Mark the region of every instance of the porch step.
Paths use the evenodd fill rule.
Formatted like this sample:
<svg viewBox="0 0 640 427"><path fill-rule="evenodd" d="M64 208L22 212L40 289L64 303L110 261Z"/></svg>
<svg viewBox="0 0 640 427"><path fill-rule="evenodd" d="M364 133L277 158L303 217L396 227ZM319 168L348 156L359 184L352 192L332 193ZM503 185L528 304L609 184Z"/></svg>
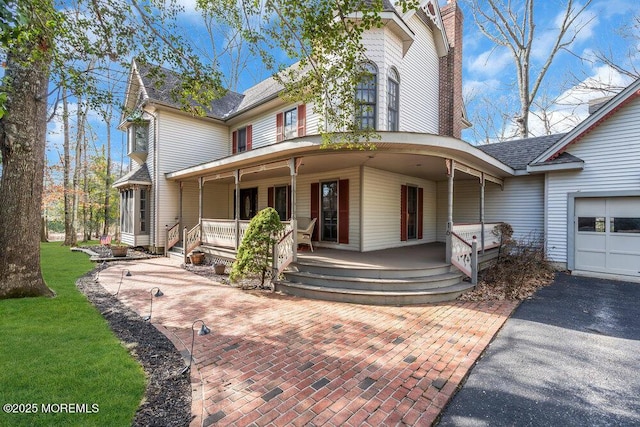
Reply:
<svg viewBox="0 0 640 427"><path fill-rule="evenodd" d="M474 286L467 282L460 282L454 285L434 289L393 291L355 290L357 289L335 288L283 281L276 283L276 291L281 291L288 294L312 299L373 305L407 305L433 303L453 300Z"/></svg>
<svg viewBox="0 0 640 427"><path fill-rule="evenodd" d="M412 291L442 288L448 286L460 283L463 276L461 273L451 272L418 277L396 278L384 278L356 277L344 275L331 275L311 273L307 271L302 272L296 271L288 271L284 273L288 281L310 285L340 289L364 290L373 291Z"/></svg>
<svg viewBox="0 0 640 427"><path fill-rule="evenodd" d="M330 265L305 261L300 261L291 264L289 270L294 271L302 271L322 275L379 279L399 279L418 278L428 276L444 274L459 271L448 264L443 263L428 267L406 268L373 268L361 267L350 265L346 266Z"/></svg>
<svg viewBox="0 0 640 427"><path fill-rule="evenodd" d="M320 262L297 262L284 272L284 280L275 282L275 290L289 294L308 298L353 303L379 305L404 305L440 302L454 299L473 286L467 282L463 282L463 274L449 264L439 263L419 268L367 268L362 266L327 264Z"/></svg>
<svg viewBox="0 0 640 427"><path fill-rule="evenodd" d="M182 262L184 261L183 248L179 246L175 246L173 247L167 251L167 256L170 258L181 261Z"/></svg>

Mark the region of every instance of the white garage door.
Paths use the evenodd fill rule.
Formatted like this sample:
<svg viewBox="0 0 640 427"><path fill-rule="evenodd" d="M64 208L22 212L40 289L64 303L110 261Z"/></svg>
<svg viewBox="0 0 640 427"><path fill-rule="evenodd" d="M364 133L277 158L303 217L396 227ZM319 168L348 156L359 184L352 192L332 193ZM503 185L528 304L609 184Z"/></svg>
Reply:
<svg viewBox="0 0 640 427"><path fill-rule="evenodd" d="M611 198L590 198L576 199L575 214L575 269L580 270L636 276L640 276L640 197L613 197Z"/></svg>

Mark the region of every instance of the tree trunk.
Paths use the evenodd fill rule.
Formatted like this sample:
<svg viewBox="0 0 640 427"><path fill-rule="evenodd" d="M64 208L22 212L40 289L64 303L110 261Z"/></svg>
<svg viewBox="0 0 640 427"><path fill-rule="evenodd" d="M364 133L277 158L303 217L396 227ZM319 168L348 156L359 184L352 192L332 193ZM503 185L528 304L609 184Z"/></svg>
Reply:
<svg viewBox="0 0 640 427"><path fill-rule="evenodd" d="M109 110L105 117L106 131L106 162L105 185L104 189L105 193L103 210L104 208L104 222L103 235L109 235L110 215L110 203L111 181L111 131L110 133L112 113L111 112L112 106L106 106Z"/></svg>
<svg viewBox="0 0 640 427"><path fill-rule="evenodd" d="M7 54L5 77L9 89L5 115L0 120L0 145L3 161L3 171L0 183L0 266L0 299L37 296L54 296L54 292L47 287L41 274L40 261L40 227L44 171L44 156L46 136L47 101L50 58L46 51L31 61L28 56L29 48L22 46L21 53L11 52ZM44 45L47 41L27 39L24 43L32 43L31 48Z"/></svg>
<svg viewBox="0 0 640 427"><path fill-rule="evenodd" d="M65 233L64 246L75 246L77 243L77 235L74 222L73 209L73 189L71 185L71 179L70 174L71 166L69 124L69 116L67 94L66 87L62 86L63 112L62 118L63 120L63 133L64 137L63 142L64 155L63 159L64 187L64 217Z"/></svg>

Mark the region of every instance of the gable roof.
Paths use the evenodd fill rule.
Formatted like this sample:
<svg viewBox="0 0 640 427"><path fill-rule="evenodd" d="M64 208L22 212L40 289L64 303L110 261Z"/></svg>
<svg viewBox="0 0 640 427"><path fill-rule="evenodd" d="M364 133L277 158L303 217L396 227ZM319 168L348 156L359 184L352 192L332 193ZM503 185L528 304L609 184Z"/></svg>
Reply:
<svg viewBox="0 0 640 427"><path fill-rule="evenodd" d="M181 81L180 75L173 71L162 67L149 66L141 64L137 64L138 74L145 89L148 100L160 103L175 108L181 108L180 104L173 99L172 92L178 88ZM223 97L213 100L210 105L204 107L206 115L213 118L223 119L240 104L244 96L243 95L229 90ZM191 103L195 106L197 104Z"/></svg>
<svg viewBox="0 0 640 427"><path fill-rule="evenodd" d="M528 165L532 162L542 153L562 138L566 134L555 134L538 137L514 140L478 146L477 148L489 155L506 164L516 170L526 170Z"/></svg>
<svg viewBox="0 0 640 427"><path fill-rule="evenodd" d="M608 101L594 113L579 124L573 129L533 159L532 163L541 163L553 160L563 154L566 150L568 146L576 142L586 135L605 121L618 110L640 95L640 77Z"/></svg>

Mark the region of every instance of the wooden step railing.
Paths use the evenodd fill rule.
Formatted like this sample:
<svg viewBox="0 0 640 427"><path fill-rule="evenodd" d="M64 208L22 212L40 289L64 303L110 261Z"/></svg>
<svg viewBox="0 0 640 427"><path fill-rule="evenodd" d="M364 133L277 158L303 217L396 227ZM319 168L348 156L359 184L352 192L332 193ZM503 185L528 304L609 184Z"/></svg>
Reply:
<svg viewBox="0 0 640 427"><path fill-rule="evenodd" d="M199 223L190 230L188 230L186 226L183 230L184 259L184 263L187 263L188 256L192 250L198 247L201 243L201 224Z"/></svg>
<svg viewBox="0 0 640 427"><path fill-rule="evenodd" d="M475 235L474 235L470 244L464 238L455 232L451 232L451 263L471 279L472 284L476 285L478 281L478 243Z"/></svg>
<svg viewBox="0 0 640 427"><path fill-rule="evenodd" d="M179 222L169 228L170 227L166 226L166 241L164 255L167 256L168 251L177 244L180 240L180 236L179 227L180 223Z"/></svg>
<svg viewBox="0 0 640 427"><path fill-rule="evenodd" d="M293 246L294 242L294 231L288 223L285 227L278 240L273 247L273 258L272 277L275 281L288 265L293 261L294 255L294 250Z"/></svg>

